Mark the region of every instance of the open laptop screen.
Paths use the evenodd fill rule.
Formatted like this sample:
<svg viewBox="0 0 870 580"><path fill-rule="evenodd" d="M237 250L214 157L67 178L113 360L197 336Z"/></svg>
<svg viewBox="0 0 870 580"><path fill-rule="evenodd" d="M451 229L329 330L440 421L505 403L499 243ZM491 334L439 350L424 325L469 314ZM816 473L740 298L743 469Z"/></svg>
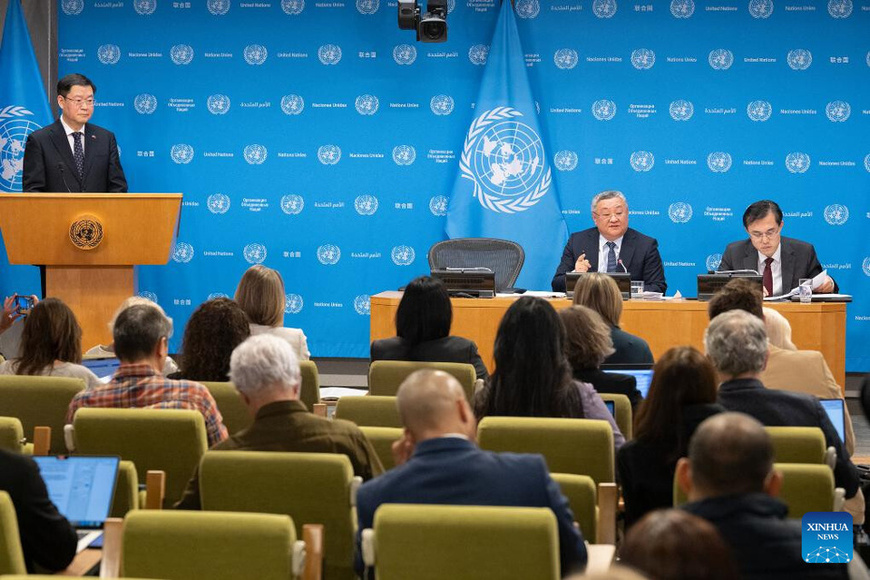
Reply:
<svg viewBox="0 0 870 580"><path fill-rule="evenodd" d="M601 370L605 372L630 375L635 377L636 381L636 387L644 399L646 398L651 384L653 373L653 369L624 368L613 366L602 366Z"/></svg>
<svg viewBox="0 0 870 580"><path fill-rule="evenodd" d="M112 357L110 358L99 358L85 359L82 361L82 365L91 370L97 377L101 379L112 376L117 368L120 366L120 362L118 358Z"/></svg>
<svg viewBox="0 0 870 580"><path fill-rule="evenodd" d="M101 528L109 515L120 461L119 457L98 457L76 456L66 457L44 456L33 457L39 468L50 498L57 508L70 522L75 528Z"/></svg>
<svg viewBox="0 0 870 580"><path fill-rule="evenodd" d="M822 406L825 410L831 422L835 428L840 438L841 442L845 442L845 433L844 400L840 399L820 399Z"/></svg>

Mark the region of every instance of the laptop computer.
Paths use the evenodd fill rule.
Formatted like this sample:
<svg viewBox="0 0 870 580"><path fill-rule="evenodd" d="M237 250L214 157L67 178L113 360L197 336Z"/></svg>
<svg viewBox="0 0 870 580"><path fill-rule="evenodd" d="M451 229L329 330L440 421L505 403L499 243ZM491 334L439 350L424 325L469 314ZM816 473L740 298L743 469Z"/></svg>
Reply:
<svg viewBox="0 0 870 580"><path fill-rule="evenodd" d="M845 403L843 399L820 399L823 408L826 412L829 418L840 438L841 442L845 442L845 412L844 405Z"/></svg>
<svg viewBox="0 0 870 580"><path fill-rule="evenodd" d="M605 364L601 366L601 370L605 372L630 375L635 377L636 383L636 388L644 399L646 398L652 381L653 371L650 365L635 365Z"/></svg>
<svg viewBox="0 0 870 580"><path fill-rule="evenodd" d="M615 402L613 401L606 400L602 402L604 402L605 406L612 416L615 418L616 414L615 406Z"/></svg>
<svg viewBox="0 0 870 580"><path fill-rule="evenodd" d="M98 378L103 379L107 377L111 377L120 365L119 359L115 357L107 357L105 358L95 358L83 359L82 364L84 366L93 372Z"/></svg>
<svg viewBox="0 0 870 580"><path fill-rule="evenodd" d="M65 516L76 530L79 538L77 553L82 551L102 536L102 529L110 513L117 477L120 457L64 456L34 456L34 460L37 464L47 489L49 497L61 514Z"/></svg>

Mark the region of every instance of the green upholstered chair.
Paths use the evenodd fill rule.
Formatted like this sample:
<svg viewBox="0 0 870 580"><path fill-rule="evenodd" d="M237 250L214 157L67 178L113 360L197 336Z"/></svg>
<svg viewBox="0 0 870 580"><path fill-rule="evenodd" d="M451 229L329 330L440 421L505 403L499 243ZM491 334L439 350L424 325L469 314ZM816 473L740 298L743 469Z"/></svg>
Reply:
<svg viewBox="0 0 870 580"><path fill-rule="evenodd" d="M403 436L404 430L400 428L388 427L381 427L361 426L360 429L365 435L371 443L385 470L393 469L395 464L392 452L392 444Z"/></svg>
<svg viewBox="0 0 870 580"><path fill-rule="evenodd" d="M200 469L200 492L203 510L212 510L287 514L293 518L299 535L304 524L322 524L325 530L324 563L325 577L332 579L354 579L353 559L356 528L355 495L361 479L354 476L350 460L342 454L240 451L209 451L203 458Z"/></svg>
<svg viewBox="0 0 870 580"><path fill-rule="evenodd" d="M380 396L395 396L399 387L406 377L417 370L424 369L442 370L454 376L461 384L469 401L473 398L476 373L473 365L465 363L393 361L380 360L371 362L369 370L369 387L371 395Z"/></svg>
<svg viewBox="0 0 870 580"><path fill-rule="evenodd" d="M631 403L628 397L621 394L601 393L600 396L603 401L613 401L615 413L614 417L617 424L626 441L632 440L633 424L633 416Z"/></svg>
<svg viewBox="0 0 870 580"><path fill-rule="evenodd" d="M598 512L596 487L593 480L587 476L571 474L552 473L551 477L559 484L562 494L568 499L575 520L578 524L585 540L591 543L596 543Z"/></svg>
<svg viewBox="0 0 870 580"><path fill-rule="evenodd" d="M0 417L0 449L20 453L24 451L25 438L22 425L20 420L14 417Z"/></svg>
<svg viewBox="0 0 870 580"><path fill-rule="evenodd" d="M73 426L76 453L84 455L116 455L135 464L139 481L145 481L148 470L160 470L166 473L166 492L163 505L168 508L180 499L187 484L207 447L207 438L203 416L197 411L173 409L143 409L81 408L75 415Z"/></svg>
<svg viewBox="0 0 870 580"><path fill-rule="evenodd" d="M117 480L112 503L112 508L110 517L117 518L123 518L129 511L141 508L140 501L139 480L136 468L132 461L122 460L119 464L119 468Z"/></svg>
<svg viewBox="0 0 870 580"><path fill-rule="evenodd" d="M77 393L85 388L84 380L60 377L24 376L10 375L0 377L0 408L5 416L16 417L21 421L24 433L31 434L36 426L46 426L51 428L51 436L50 454L65 454L64 435L64 427L70 402Z"/></svg>
<svg viewBox="0 0 870 580"><path fill-rule="evenodd" d="M339 398L335 411L335 418L348 420L360 426L394 427L399 428L403 427L396 403L396 396L352 396Z"/></svg>
<svg viewBox="0 0 870 580"><path fill-rule="evenodd" d="M443 580L478 580L482 578L521 578L525 580L555 580L560 577L559 542L555 515L549 508L540 508L383 504L375 513L373 530L364 531L363 561L374 566L378 580Z"/></svg>
<svg viewBox="0 0 870 580"><path fill-rule="evenodd" d="M783 473L783 483L779 498L789 506L788 518L801 519L806 512L842 511L844 501L845 491L841 488L835 488L834 478L832 470L825 465L816 464L782 463L777 462L774 467Z"/></svg>
<svg viewBox="0 0 870 580"><path fill-rule="evenodd" d="M27 574L21 545L15 509L11 499L7 492L0 490L0 574Z"/></svg>
<svg viewBox="0 0 870 580"><path fill-rule="evenodd" d="M313 412L314 405L320 402L321 398L320 391L319 375L317 367L314 361L299 361L301 376L300 400L304 403L308 410Z"/></svg>
<svg viewBox="0 0 870 580"><path fill-rule="evenodd" d="M774 455L776 463L800 463L827 464L833 469L836 459L836 452L833 447L826 448L826 444L823 432L817 427L764 427L771 438L774 448Z"/></svg>
<svg viewBox="0 0 870 580"><path fill-rule="evenodd" d="M207 388L212 395L222 416L223 422L227 429L229 434L232 435L250 426L253 421L247 406L235 386L232 382L212 382L202 381L201 383Z"/></svg>

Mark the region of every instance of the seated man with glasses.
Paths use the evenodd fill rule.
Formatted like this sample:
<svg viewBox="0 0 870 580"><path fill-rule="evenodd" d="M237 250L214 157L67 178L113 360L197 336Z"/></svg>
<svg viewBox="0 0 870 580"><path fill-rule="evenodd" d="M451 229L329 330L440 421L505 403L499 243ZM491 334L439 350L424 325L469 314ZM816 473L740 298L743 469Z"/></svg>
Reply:
<svg viewBox="0 0 870 580"><path fill-rule="evenodd" d="M60 118L52 124L30 134L26 142L23 171L23 192L127 192L127 182L120 162L118 148L114 134L88 122L94 111L94 96L96 88L91 80L80 74L71 74L61 78L57 85L57 102L61 112Z"/></svg>
<svg viewBox="0 0 870 580"><path fill-rule="evenodd" d="M779 296L787 293L798 286L801 278L812 278L821 273L823 269L811 244L794 239L780 236L783 225L783 212L775 201L763 200L751 204L743 214L743 224L750 238L728 244L724 253L718 271L725 271L745 269L757 271L762 277L765 296ZM813 292L823 293L838 292L838 286L830 276Z"/></svg>

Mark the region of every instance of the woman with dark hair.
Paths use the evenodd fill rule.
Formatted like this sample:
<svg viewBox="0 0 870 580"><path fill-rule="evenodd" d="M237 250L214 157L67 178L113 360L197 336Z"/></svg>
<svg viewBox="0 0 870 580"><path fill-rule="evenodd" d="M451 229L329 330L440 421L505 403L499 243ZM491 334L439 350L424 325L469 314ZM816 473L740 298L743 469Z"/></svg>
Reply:
<svg viewBox="0 0 870 580"><path fill-rule="evenodd" d="M475 413L479 420L486 416L515 416L581 418L607 420L611 425L617 450L624 442L624 438L602 400L591 385L574 380L564 350L566 335L565 329L555 309L544 299L533 297L521 297L506 312L498 328L494 348L495 370L484 389L478 392L474 401Z"/></svg>
<svg viewBox="0 0 870 580"><path fill-rule="evenodd" d="M83 379L87 387L97 386L101 383L94 373L80 364L82 360L81 338L82 332L74 314L68 306L57 298L48 298L35 305L25 320L21 336L20 357L0 363L0 375L35 375L69 377Z"/></svg>
<svg viewBox="0 0 870 580"><path fill-rule="evenodd" d="M653 377L647 397L641 405L634 419L634 439L623 447L617 455L617 472L623 491L626 527L630 526L650 510L673 506L673 481L677 460L686 455L689 441L697 426L707 418L724 410L717 402L717 383L714 368L709 359L693 347L683 346L669 349L654 366Z"/></svg>
<svg viewBox="0 0 870 580"><path fill-rule="evenodd" d="M422 276L411 281L405 289L397 310L395 320L397 336L392 338L373 341L371 345L371 360L392 360L438 362L455 362L472 364L475 368L478 379L487 379L488 372L479 354L475 343L467 339L450 335L452 320L452 308L447 290L439 279Z"/></svg>
<svg viewBox="0 0 870 580"><path fill-rule="evenodd" d="M251 334L247 315L236 302L227 298L216 298L200 305L191 316L186 326L183 338L180 371L168 377L174 379L185 379L197 381L210 381L227 382L232 351Z"/></svg>

